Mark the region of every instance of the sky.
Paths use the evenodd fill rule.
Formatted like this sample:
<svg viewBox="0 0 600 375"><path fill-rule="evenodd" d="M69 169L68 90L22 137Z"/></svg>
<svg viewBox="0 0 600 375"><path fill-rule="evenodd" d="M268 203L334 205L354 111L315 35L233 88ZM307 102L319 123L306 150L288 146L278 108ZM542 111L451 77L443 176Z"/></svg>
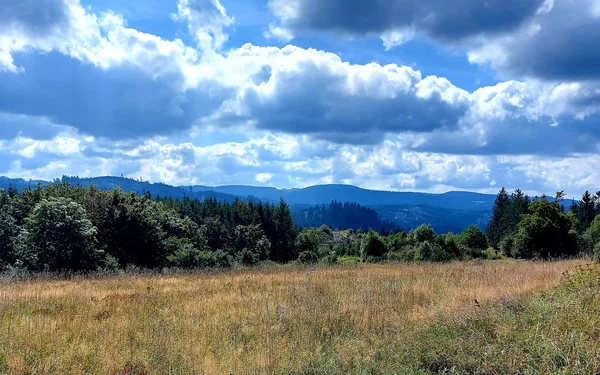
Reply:
<svg viewBox="0 0 600 375"><path fill-rule="evenodd" d="M65 175L94 176L117 175L176 185L219 185L240 184L288 188L337 183L382 190L439 192L462 190L495 193L503 186L536 194L565 190L569 196L579 196L584 190L600 190L600 0L249 0L0 0L0 175L30 179L51 179Z"/></svg>

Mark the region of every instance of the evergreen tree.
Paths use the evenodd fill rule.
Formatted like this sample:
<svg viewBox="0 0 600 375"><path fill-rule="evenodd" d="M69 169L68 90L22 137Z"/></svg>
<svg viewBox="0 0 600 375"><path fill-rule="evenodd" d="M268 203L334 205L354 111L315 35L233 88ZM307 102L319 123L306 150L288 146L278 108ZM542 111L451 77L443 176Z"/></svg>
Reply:
<svg viewBox="0 0 600 375"><path fill-rule="evenodd" d="M272 243L271 260L278 262L287 262L297 258L297 250L294 245L295 243L297 232L293 222L289 206L281 197L279 204L274 211L274 215L275 237Z"/></svg>
<svg viewBox="0 0 600 375"><path fill-rule="evenodd" d="M591 194L587 190L582 196L580 202L577 206L576 211L576 215L580 222L583 223L587 229L596 215L596 204Z"/></svg>
<svg viewBox="0 0 600 375"><path fill-rule="evenodd" d="M496 248L500 240L506 229L505 216L506 211L510 203L508 193L504 187L501 188L495 200L492 211L492 217L488 225L486 230L489 242L490 245Z"/></svg>

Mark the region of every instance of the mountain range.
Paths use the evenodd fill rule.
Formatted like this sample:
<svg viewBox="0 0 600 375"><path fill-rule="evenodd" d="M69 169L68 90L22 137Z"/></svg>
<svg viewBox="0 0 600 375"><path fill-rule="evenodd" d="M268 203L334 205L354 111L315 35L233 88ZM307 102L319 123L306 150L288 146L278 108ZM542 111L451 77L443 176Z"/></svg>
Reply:
<svg viewBox="0 0 600 375"><path fill-rule="evenodd" d="M408 192L396 192L369 190L349 185L319 185L296 189L279 189L275 188L238 185L222 186L175 186L159 183L153 183L126 178L110 176L89 178L63 176L62 178L51 181L12 179L0 176L0 188L7 189L10 183L19 190L35 187L38 183L44 185L59 182L68 182L74 185L88 186L93 185L102 190L111 190L119 187L126 191L133 191L139 193L149 192L153 195L181 199L185 196L200 199L213 198L224 201L230 202L236 199L245 199L275 203L282 198L290 205L292 211L305 210L311 206L328 204L333 201L354 203L375 209L382 219L389 221L404 229L412 229L421 224L430 224L438 232L460 232L472 223L484 229L491 216L491 211L496 195L467 192L450 192L439 194Z"/></svg>

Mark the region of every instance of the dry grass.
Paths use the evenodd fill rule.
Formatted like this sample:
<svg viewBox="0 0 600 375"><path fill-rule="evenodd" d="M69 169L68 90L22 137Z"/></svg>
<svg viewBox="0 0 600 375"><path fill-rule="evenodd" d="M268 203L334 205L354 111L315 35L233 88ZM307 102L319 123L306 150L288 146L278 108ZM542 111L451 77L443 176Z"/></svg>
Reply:
<svg viewBox="0 0 600 375"><path fill-rule="evenodd" d="M356 372L367 364L386 360L379 357L383 348L410 345L417 328L486 308L499 300L545 290L559 284L565 272L572 271L583 261L574 260L557 262L527 262L505 261L415 265L370 265L309 269L289 268L244 270L221 273L169 276L120 276L108 278L73 280L34 280L0 284L0 372L12 374L135 374L318 373L320 369L329 368L341 372Z"/></svg>

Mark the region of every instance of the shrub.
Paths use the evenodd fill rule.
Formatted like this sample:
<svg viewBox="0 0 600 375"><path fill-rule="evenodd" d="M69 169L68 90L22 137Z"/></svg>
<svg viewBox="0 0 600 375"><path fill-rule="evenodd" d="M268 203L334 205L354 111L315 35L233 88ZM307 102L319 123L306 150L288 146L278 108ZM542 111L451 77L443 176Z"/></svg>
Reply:
<svg viewBox="0 0 600 375"><path fill-rule="evenodd" d="M441 246L436 243L429 241L424 242L420 243L416 246L415 257L415 261L430 261L435 262L448 261L452 259L451 255L445 252Z"/></svg>
<svg viewBox="0 0 600 375"><path fill-rule="evenodd" d="M458 237L458 242L464 245L470 249L481 250L485 250L488 246L488 241L487 237L483 231L479 228L477 226L471 225L462 232Z"/></svg>
<svg viewBox="0 0 600 375"><path fill-rule="evenodd" d="M427 241L434 241L436 236L435 232L430 225L421 225L412 231L408 235L410 241L413 243L419 243Z"/></svg>
<svg viewBox="0 0 600 375"><path fill-rule="evenodd" d="M102 264L103 252L97 249L96 235L97 231L88 218L86 212L82 206L68 198L53 198L49 200L44 200L37 204L32 213L26 220L25 227L20 235L18 240L19 251L25 261L28 268L41 271L81 271L95 269Z"/></svg>
<svg viewBox="0 0 600 375"><path fill-rule="evenodd" d="M365 261L378 259L384 256L386 251L386 247L379 234L370 229L363 241L361 250L363 258Z"/></svg>
<svg viewBox="0 0 600 375"><path fill-rule="evenodd" d="M503 237L500 242L500 251L503 255L507 257L511 257L514 256L514 249L515 243L514 238L511 234L507 236Z"/></svg>

